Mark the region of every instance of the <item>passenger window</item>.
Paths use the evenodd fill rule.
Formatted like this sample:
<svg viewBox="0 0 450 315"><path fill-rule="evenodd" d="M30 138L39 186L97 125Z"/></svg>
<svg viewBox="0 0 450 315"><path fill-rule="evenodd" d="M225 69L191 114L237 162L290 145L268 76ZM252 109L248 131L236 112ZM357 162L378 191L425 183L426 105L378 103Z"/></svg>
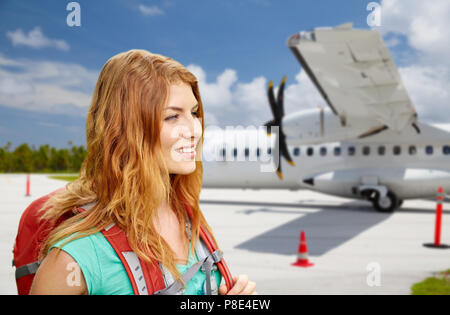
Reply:
<svg viewBox="0 0 450 315"><path fill-rule="evenodd" d="M443 154L445 155L449 155L450 153L450 146L446 145L444 146L443 147Z"/></svg>
<svg viewBox="0 0 450 315"><path fill-rule="evenodd" d="M257 158L258 157L260 156L260 148L257 148L256 151Z"/></svg>
<svg viewBox="0 0 450 315"><path fill-rule="evenodd" d="M309 156L313 156L314 152L314 149L312 147L308 147L307 150L307 155Z"/></svg>
<svg viewBox="0 0 450 315"><path fill-rule="evenodd" d="M267 151L267 152L270 156L272 151L271 148L271 147L269 147Z"/></svg>
<svg viewBox="0 0 450 315"><path fill-rule="evenodd" d="M234 147L233 152L234 157L237 157L237 149L235 148Z"/></svg>
<svg viewBox="0 0 450 315"><path fill-rule="evenodd" d="M394 155L400 155L401 153L401 147L399 146L394 146L393 151Z"/></svg>
<svg viewBox="0 0 450 315"><path fill-rule="evenodd" d="M335 147L334 150L334 155L336 156L340 156L341 154L341 147Z"/></svg>
<svg viewBox="0 0 450 315"><path fill-rule="evenodd" d="M417 150L415 146L410 146L409 149L409 154L411 155L415 155L417 152Z"/></svg>
<svg viewBox="0 0 450 315"><path fill-rule="evenodd" d="M245 148L245 157L249 157L249 148Z"/></svg>
<svg viewBox="0 0 450 315"><path fill-rule="evenodd" d="M386 148L384 147L386 146L379 146L378 149L378 154L382 156L385 155Z"/></svg>
<svg viewBox="0 0 450 315"><path fill-rule="evenodd" d="M354 146L350 146L349 148L348 146L348 155L350 156L354 156L355 154L355 148Z"/></svg>
<svg viewBox="0 0 450 315"><path fill-rule="evenodd" d="M226 157L226 150L227 149L223 148L221 150L221 155L224 160Z"/></svg>
<svg viewBox="0 0 450 315"><path fill-rule="evenodd" d="M322 156L326 156L327 152L327 148L325 147L321 147L320 150L320 155Z"/></svg>
<svg viewBox="0 0 450 315"><path fill-rule="evenodd" d="M362 151L364 156L370 155L370 147L368 146L364 146Z"/></svg>
<svg viewBox="0 0 450 315"><path fill-rule="evenodd" d="M430 146L426 146L425 150L427 155L432 155L433 153L433 146L429 145Z"/></svg>
<svg viewBox="0 0 450 315"><path fill-rule="evenodd" d="M294 148L294 152L293 150L294 156L299 156L300 154L300 148L299 149L298 147Z"/></svg>

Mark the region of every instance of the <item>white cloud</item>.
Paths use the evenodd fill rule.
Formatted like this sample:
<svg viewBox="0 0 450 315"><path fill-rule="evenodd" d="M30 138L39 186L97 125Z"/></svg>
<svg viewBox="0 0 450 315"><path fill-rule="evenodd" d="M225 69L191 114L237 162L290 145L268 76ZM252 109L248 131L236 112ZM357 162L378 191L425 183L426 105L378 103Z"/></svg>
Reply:
<svg viewBox="0 0 450 315"><path fill-rule="evenodd" d="M64 112L64 110L69 110L71 114L84 114L89 106L98 75L97 71L90 71L79 65L56 62L44 61L18 60L11 59L0 55L0 95L1 105L29 110L49 112ZM8 66L7 68L1 66Z"/></svg>
<svg viewBox="0 0 450 315"><path fill-rule="evenodd" d="M243 106L247 106L255 111L260 110L263 105L268 105L266 89L267 85L267 79L262 76L254 78L250 83L238 83L236 90L234 94L236 99L236 103Z"/></svg>
<svg viewBox="0 0 450 315"><path fill-rule="evenodd" d="M391 48L392 48L400 44L400 40L399 38L394 36L387 39L385 37L384 42L385 44L388 49Z"/></svg>
<svg viewBox="0 0 450 315"><path fill-rule="evenodd" d="M300 110L305 109L309 109L317 107L317 106L326 107L327 105L318 91L314 85L306 74L302 69L296 76L296 83L287 86L285 92L285 114L291 113Z"/></svg>
<svg viewBox="0 0 450 315"><path fill-rule="evenodd" d="M431 1L413 0L404 1L396 0L382 0L382 14L380 31L384 34L391 32L405 35L411 47L431 57L435 57L447 59L450 54L450 46L448 42L448 31L450 24L449 20L450 12L450 1L446 0L435 0ZM432 61L432 58L427 59Z"/></svg>
<svg viewBox="0 0 450 315"><path fill-rule="evenodd" d="M33 86L29 83L28 82L11 77L0 76L0 95L5 96L10 95L14 95L27 94L33 92L34 90Z"/></svg>
<svg viewBox="0 0 450 315"><path fill-rule="evenodd" d="M206 75L204 71L200 66L196 65L188 65L187 67L197 78L199 82L199 86L203 102L208 104L209 107L221 107L232 103L232 93L231 88L237 80L237 76L235 71L231 69L226 69L223 73L219 75L215 82L209 84L206 79Z"/></svg>
<svg viewBox="0 0 450 315"><path fill-rule="evenodd" d="M216 117L212 112L213 111L204 111L204 114L205 126L215 125L214 126L220 125L219 121Z"/></svg>
<svg viewBox="0 0 450 315"><path fill-rule="evenodd" d="M450 44L448 40L448 30L450 26L450 2L446 0L423 1L419 0L402 1L398 0L382 0L382 13L380 32L386 37L394 35L401 35L406 37L408 45L417 52L416 57L408 59L408 65L399 68L402 80L415 107L421 121L432 122L450 122L450 112L448 111L450 84L450 74L449 70L450 64Z"/></svg>
<svg viewBox="0 0 450 315"><path fill-rule="evenodd" d="M27 35L20 28L15 31L9 31L5 34L12 42L13 46L21 46L19 45L28 46L37 49L48 47L52 47L60 50L67 51L71 48L70 47L65 40L51 39L44 35L39 27L35 27L34 29L30 31Z"/></svg>
<svg viewBox="0 0 450 315"><path fill-rule="evenodd" d="M444 68L438 68L430 66L410 65L412 66L400 68L399 71L402 77L403 82L414 105L421 121L426 121L434 123L441 122L450 122L450 117L448 110L450 83L448 79L448 70Z"/></svg>
<svg viewBox="0 0 450 315"><path fill-rule="evenodd" d="M154 5L152 6L146 6L141 4L138 8L140 12L144 15L149 16L164 15L164 11L162 10L158 7Z"/></svg>

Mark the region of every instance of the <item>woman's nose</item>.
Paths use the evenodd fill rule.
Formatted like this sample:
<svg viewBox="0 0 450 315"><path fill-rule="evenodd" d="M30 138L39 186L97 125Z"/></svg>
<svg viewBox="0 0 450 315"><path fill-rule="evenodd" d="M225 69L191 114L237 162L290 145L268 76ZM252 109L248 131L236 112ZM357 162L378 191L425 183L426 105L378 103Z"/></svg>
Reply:
<svg viewBox="0 0 450 315"><path fill-rule="evenodd" d="M180 136L186 139L197 139L201 137L202 132L202 128L200 119L190 119L188 122L187 120L185 124L179 126L179 136Z"/></svg>

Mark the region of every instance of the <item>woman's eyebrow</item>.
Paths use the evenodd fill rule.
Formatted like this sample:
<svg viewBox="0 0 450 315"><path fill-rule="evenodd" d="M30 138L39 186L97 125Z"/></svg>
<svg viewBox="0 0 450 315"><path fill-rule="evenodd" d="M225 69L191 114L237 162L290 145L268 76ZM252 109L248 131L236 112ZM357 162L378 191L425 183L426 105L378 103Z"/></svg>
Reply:
<svg viewBox="0 0 450 315"><path fill-rule="evenodd" d="M170 106L172 107L167 107L164 109L171 109L177 111L183 111L183 108L178 107L174 107ZM199 106L199 104L196 104L196 105L191 108L193 109Z"/></svg>

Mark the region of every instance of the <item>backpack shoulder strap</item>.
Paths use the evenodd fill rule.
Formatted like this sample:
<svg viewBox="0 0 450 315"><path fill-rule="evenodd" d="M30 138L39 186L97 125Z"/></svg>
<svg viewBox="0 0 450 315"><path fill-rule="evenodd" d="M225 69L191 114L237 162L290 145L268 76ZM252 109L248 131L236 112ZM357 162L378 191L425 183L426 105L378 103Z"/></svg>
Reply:
<svg viewBox="0 0 450 315"><path fill-rule="evenodd" d="M234 284L233 280L232 275L224 259L220 259L217 264L220 272L224 278L226 283L227 291L231 290ZM219 250L217 245L214 240L209 233L207 229L200 225L199 235L203 240L210 253L213 253ZM185 207L189 217L193 216L192 210L189 205L186 201L184 201Z"/></svg>
<svg viewBox="0 0 450 315"><path fill-rule="evenodd" d="M151 264L147 263L137 256L130 246L125 232L115 225L113 225L103 230L102 233L114 249L119 257L127 273L132 285L134 293L137 295L145 295L152 294L156 291L161 290L164 286L164 282L159 264L156 260L152 259Z"/></svg>

